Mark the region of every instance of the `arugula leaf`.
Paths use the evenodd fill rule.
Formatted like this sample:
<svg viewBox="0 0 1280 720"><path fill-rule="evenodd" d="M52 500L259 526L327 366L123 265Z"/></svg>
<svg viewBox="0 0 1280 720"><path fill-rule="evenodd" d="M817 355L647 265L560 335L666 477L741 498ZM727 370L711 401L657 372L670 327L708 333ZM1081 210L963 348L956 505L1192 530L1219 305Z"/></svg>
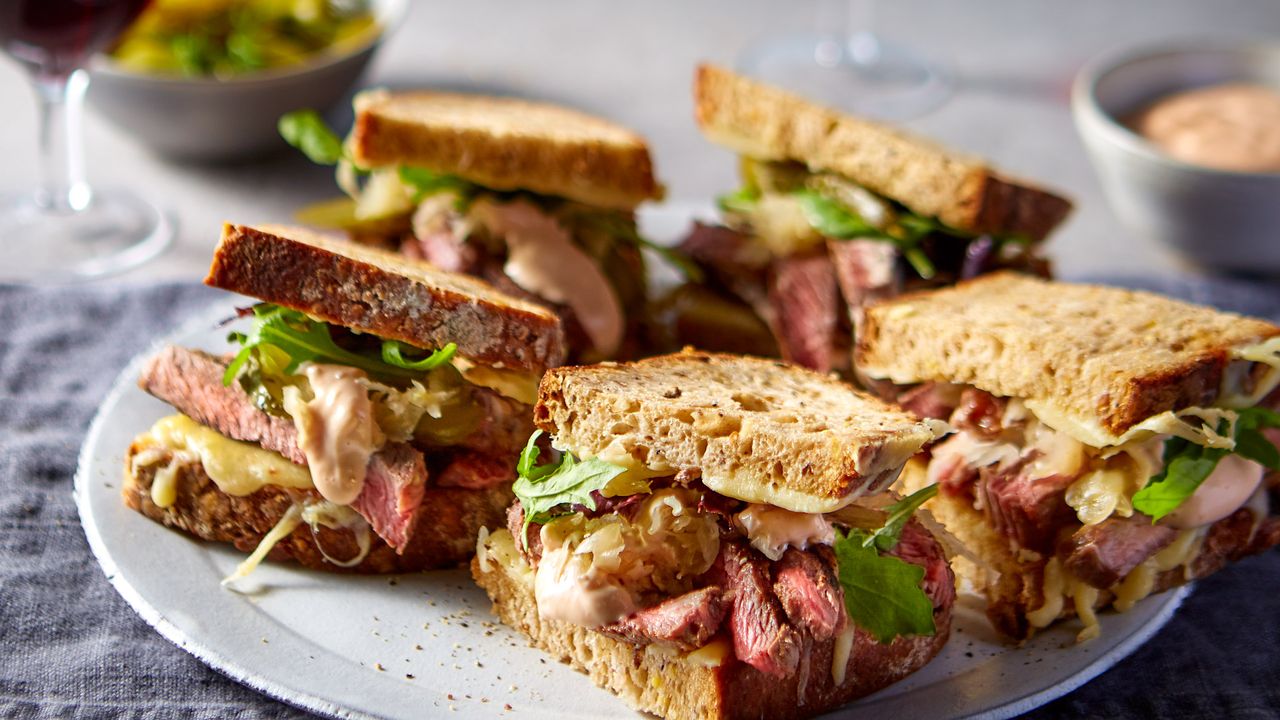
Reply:
<svg viewBox="0 0 1280 720"><path fill-rule="evenodd" d="M288 359L280 372L287 375L295 372L303 362L330 362L359 368L372 375L413 378L448 361L457 349L452 343L425 358L414 360L404 358L401 342L393 340L383 340L380 356L375 357L346 350L333 341L327 324L310 318L301 312L265 303L253 307L254 323L249 333L232 332L228 337L228 341L240 344L241 348L224 373L223 385L230 385L251 357L261 357L264 353L281 354Z"/></svg>
<svg viewBox="0 0 1280 720"><path fill-rule="evenodd" d="M287 113L279 118L277 127L280 134L290 145L302 151L312 162L322 165L333 165L345 158L345 150L341 140L327 125L319 113L311 109L302 109Z"/></svg>
<svg viewBox="0 0 1280 720"><path fill-rule="evenodd" d="M462 202L469 200L477 191L477 186L467 181L452 175L434 172L423 168L410 166L398 166L397 171L399 179L414 190L413 202L417 203L427 196L447 191L453 191L459 195Z"/></svg>
<svg viewBox="0 0 1280 720"><path fill-rule="evenodd" d="M897 545L902 530L906 523L923 504L938 493L939 487L936 483L925 487L886 507L887 518L884 525L874 532L869 534L864 541L864 547L874 546L882 551L890 551Z"/></svg>
<svg viewBox="0 0 1280 720"><path fill-rule="evenodd" d="M457 347L456 343L449 343L425 357L417 360L408 359L403 356L403 344L394 340L386 340L382 342L381 357L384 363L403 369L423 372L432 370L450 361L456 353Z"/></svg>
<svg viewBox="0 0 1280 720"><path fill-rule="evenodd" d="M813 190L798 190L793 193L793 197L798 201L810 225L824 236L837 239L864 238L890 240L894 239L869 223L841 203Z"/></svg>
<svg viewBox="0 0 1280 720"><path fill-rule="evenodd" d="M1152 517L1154 522L1172 512L1190 497L1216 468L1220 460L1233 451L1219 448L1207 448L1178 437L1172 437L1165 441L1163 452L1164 468L1133 496L1134 508ZM1237 410L1234 453L1272 470L1280 470L1280 452L1260 431L1265 428L1280 428L1280 413L1264 408L1255 407ZM1225 431L1225 427L1220 427L1219 432Z"/></svg>
<svg viewBox="0 0 1280 720"><path fill-rule="evenodd" d="M722 211L743 214L748 214L753 211L760 197L759 189L747 186L733 192L716 197L716 204Z"/></svg>
<svg viewBox="0 0 1280 720"><path fill-rule="evenodd" d="M833 547L837 560L837 574L844 591L845 606L851 620L874 636L880 643L889 643L898 635L933 635L936 631L933 615L933 604L920 585L925 572L923 567L889 555L883 555L875 548L873 536L862 531L855 530L843 535L838 534Z"/></svg>
<svg viewBox="0 0 1280 720"><path fill-rule="evenodd" d="M540 451L535 443L541 434L540 430L533 433L521 454L517 465L518 477L512 488L524 511L524 528L533 523L545 523L554 518L569 513L569 506L581 505L593 511L597 505L592 493L603 490L614 478L626 471L626 468L595 458L579 461L570 453L564 452L559 461L538 466L536 464ZM527 531L524 535L527 543Z"/></svg>

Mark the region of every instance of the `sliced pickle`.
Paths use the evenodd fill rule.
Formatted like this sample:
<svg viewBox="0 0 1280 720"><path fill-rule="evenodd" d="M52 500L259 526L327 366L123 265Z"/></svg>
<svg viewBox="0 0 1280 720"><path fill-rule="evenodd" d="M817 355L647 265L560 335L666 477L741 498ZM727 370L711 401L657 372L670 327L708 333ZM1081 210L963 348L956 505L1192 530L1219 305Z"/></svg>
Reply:
<svg viewBox="0 0 1280 720"><path fill-rule="evenodd" d="M686 345L692 345L706 350L768 356L778 356L778 345L767 326L749 307L735 300L723 297L711 290L695 284L685 284L674 289L652 306L651 317L658 343L669 349L677 349Z"/></svg>

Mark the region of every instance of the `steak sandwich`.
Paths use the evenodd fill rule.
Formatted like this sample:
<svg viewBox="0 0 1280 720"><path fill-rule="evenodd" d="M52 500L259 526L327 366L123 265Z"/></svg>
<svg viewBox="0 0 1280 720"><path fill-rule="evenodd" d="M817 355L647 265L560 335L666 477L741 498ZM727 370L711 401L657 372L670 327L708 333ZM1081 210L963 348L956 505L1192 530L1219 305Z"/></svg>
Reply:
<svg viewBox="0 0 1280 720"><path fill-rule="evenodd" d="M252 324L246 332L232 332L227 352L215 353L173 346L162 349L143 366L139 386L179 410L136 438L126 457L124 501L147 517L205 540L229 543L252 554L233 578L248 572L264 558L291 559L306 567L330 571L395 572L458 564L473 552L478 529L502 522L512 497L513 465L532 427L531 410L540 373L563 360L564 348L559 317L543 307L510 297L473 278L443 272L423 262L296 229L227 225L217 249L205 284L255 297L260 303L240 312Z"/></svg>
<svg viewBox="0 0 1280 720"><path fill-rule="evenodd" d="M723 225L697 225L679 248L705 271L705 285L685 285L667 299L663 316L669 336L704 347L765 350L819 371L849 369L851 316L867 303L906 291L944 285L1002 268L1047 276L1050 268L1039 252L1039 243L1068 215L1071 203L1049 191L999 173L982 160L965 156L888 126L841 113L709 64L697 69L694 90L697 123L709 139L741 154L742 189L719 198Z"/></svg>
<svg viewBox="0 0 1280 720"><path fill-rule="evenodd" d="M526 634L536 646L585 673L636 709L669 718L811 717L897 681L929 662L949 637L955 582L939 544L912 513L931 490L896 502L887 491L908 458L935 437L935 427L825 376L776 361L688 351L631 363L557 369L544 376L534 415L539 430L524 450L506 527L482 534L471 570L504 622Z"/></svg>
<svg viewBox="0 0 1280 720"><path fill-rule="evenodd" d="M947 420L957 431L911 464L903 479L908 488L938 483L941 492L925 506L972 552L955 560L956 574L987 596L989 619L1001 632L1020 640L1062 618L1077 616L1083 621L1082 639L1098 634L1095 610L1109 606L1123 611L1145 596L1213 573L1225 564L1276 545L1280 537L1280 455L1273 443L1280 417L1273 409L1280 398L1280 327L1267 322L1134 291L1047 281L1001 272L940 290L909 295L869 307L858 329L855 365L877 391L923 416Z"/></svg>
<svg viewBox="0 0 1280 720"><path fill-rule="evenodd" d="M640 136L616 124L556 105L514 99L442 93L373 91L357 96L355 125L343 148L334 136L313 159L338 163L338 181L351 198L304 212L302 221L341 227L355 239L396 249L447 270L481 277L507 293L551 307L563 318L572 359L590 361L636 354L643 322L645 271L633 211L640 203L662 197L662 188L654 179L648 147ZM314 114L286 116L281 129L304 150L314 151L314 138L329 133Z"/></svg>

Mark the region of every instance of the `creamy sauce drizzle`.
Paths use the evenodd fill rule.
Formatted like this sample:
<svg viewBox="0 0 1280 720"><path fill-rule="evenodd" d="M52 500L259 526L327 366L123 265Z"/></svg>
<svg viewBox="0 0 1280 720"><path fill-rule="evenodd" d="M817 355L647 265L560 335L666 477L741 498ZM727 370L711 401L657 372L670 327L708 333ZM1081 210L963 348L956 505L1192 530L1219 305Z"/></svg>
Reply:
<svg viewBox="0 0 1280 720"><path fill-rule="evenodd" d="M794 547L803 550L814 544L831 545L835 539L833 526L822 514L794 512L770 505L752 504L735 516L753 546L771 560L780 560L788 547Z"/></svg>
<svg viewBox="0 0 1280 720"><path fill-rule="evenodd" d="M630 593L599 575L593 577L582 570L586 562L578 562L568 545L544 550L535 573L535 594L539 615L544 618L563 621L589 628L596 628L630 615L638 609ZM548 539L544 526L544 543Z"/></svg>
<svg viewBox="0 0 1280 720"><path fill-rule="evenodd" d="M1173 158L1204 167L1243 172L1280 172L1280 92L1267 86L1242 83L1228 83L1173 94L1155 102L1132 120L1131 127Z"/></svg>
<svg viewBox="0 0 1280 720"><path fill-rule="evenodd" d="M308 364L303 371L310 383L314 398L309 402L303 402L295 393L286 398L286 409L293 418L298 431L298 445L306 456L315 487L326 500L339 505L350 505L362 491L369 458L382 440L373 420L372 406L366 387L358 381L367 377L363 371L348 366L325 364Z"/></svg>
<svg viewBox="0 0 1280 720"><path fill-rule="evenodd" d="M553 218L543 213L526 201L501 204L481 202L472 210L476 217L495 234L504 237L508 248L508 257L503 272L522 288L552 302L565 304L570 307L588 335L596 352L605 356L613 355L621 343L624 333L623 311L610 283L596 263L574 243L569 232Z"/></svg>
<svg viewBox="0 0 1280 720"><path fill-rule="evenodd" d="M1189 498L1162 519L1163 523L1179 529L1193 528L1208 525L1230 515L1246 503L1259 486L1265 473L1262 466L1234 454L1222 457L1217 466Z"/></svg>

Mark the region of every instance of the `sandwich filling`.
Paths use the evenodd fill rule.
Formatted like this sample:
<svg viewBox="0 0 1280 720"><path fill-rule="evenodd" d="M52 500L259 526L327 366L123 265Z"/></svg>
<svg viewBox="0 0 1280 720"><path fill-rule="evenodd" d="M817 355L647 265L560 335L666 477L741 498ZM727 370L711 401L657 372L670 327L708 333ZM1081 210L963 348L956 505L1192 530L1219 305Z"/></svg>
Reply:
<svg viewBox="0 0 1280 720"><path fill-rule="evenodd" d="M776 678L808 671L806 648L819 641L849 647L856 632L888 644L899 637L944 633L954 595L953 578L939 544L911 515L933 489L882 507L851 505L829 514L793 512L782 507L751 503L714 492L703 484L697 468L660 473L635 464L561 452L555 461L538 465L540 432L533 435L522 455L506 532L481 535L477 560L482 572L494 571L494 564L522 573L533 588L540 617L587 628L639 645L659 645L711 665L732 657ZM842 683L845 666L837 651L832 671Z"/></svg>
<svg viewBox="0 0 1280 720"><path fill-rule="evenodd" d="M562 317L574 361L590 362L634 354L645 305L645 267L640 250L643 246L668 255L669 250L651 245L637 231L633 213L525 191L488 188L463 178L409 165L358 168L338 139L313 112L306 111L285 116L286 138L320 164L337 164L338 184L350 197L305 209L298 218L312 225L342 229L359 241L388 246L449 271L464 273L485 279L504 292L549 306Z"/></svg>
<svg viewBox="0 0 1280 720"><path fill-rule="evenodd" d="M1043 602L1025 616L1031 630L1049 625L1070 605L1086 623L1082 639L1098 633L1094 609L1109 603L1123 611L1158 587L1203 576L1209 567L1280 544L1280 472L1280 413L1268 409L1279 397L1258 406L1189 408L1144 423L1116 444L1095 445L1083 440L1077 424L1060 425L1058 415L1037 413L1034 403L991 395L974 387L942 383L928 383L894 390L900 404L920 415L947 420L957 432L930 449L924 476L912 484L938 484L943 495L969 504L1003 538L1018 557L1044 562ZM1220 394L1226 401L1243 396L1238 392Z"/></svg>
<svg viewBox="0 0 1280 720"><path fill-rule="evenodd" d="M975 235L922 216L839 175L809 170L800 164L742 158L743 188L718 200L726 227L698 225L679 248L705 270L712 288L740 300L763 321L783 358L820 371L848 370L852 315L865 305L903 292L948 284L1002 268L1048 276L1048 265L1027 238ZM696 309L685 307L672 322L681 322ZM733 315L727 315L737 328L745 324Z"/></svg>
<svg viewBox="0 0 1280 720"><path fill-rule="evenodd" d="M456 357L454 345L430 352L354 332L279 306L262 304L242 313L253 317L250 331L229 336L241 349L229 360L172 346L155 357L144 370L139 385L177 408L183 415L162 420L138 442L153 451L134 456L135 471L168 458L167 466L154 473L150 500L162 509L174 505L173 468L197 461L222 493L246 497L269 485L296 491L296 512L288 513L247 564L251 565L301 522L351 530L366 552L369 529L399 553L404 553L420 516L428 484L481 490L514 480L510 467L530 426L527 403L468 380L456 365L471 366ZM344 558L330 561L344 567L360 561Z"/></svg>

